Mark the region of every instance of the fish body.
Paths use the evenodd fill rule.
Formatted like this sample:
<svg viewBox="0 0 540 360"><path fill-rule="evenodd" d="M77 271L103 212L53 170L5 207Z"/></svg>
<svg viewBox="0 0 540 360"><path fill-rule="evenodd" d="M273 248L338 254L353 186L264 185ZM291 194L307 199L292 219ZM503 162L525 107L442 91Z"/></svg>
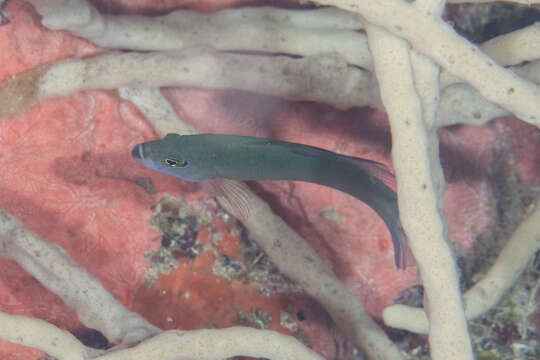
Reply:
<svg viewBox="0 0 540 360"><path fill-rule="evenodd" d="M191 181L201 181L219 178L242 180L293 180L310 182L334 188L353 196L370 206L383 219L391 234L394 247L396 267L404 268L406 264L407 239L402 229L399 217L396 194L383 180L391 179L391 174L379 163L364 159L342 155L319 148L301 144L248 136L203 134L182 136L177 134L169 134L165 138L136 145L132 152L133 157L144 165L158 171Z"/></svg>

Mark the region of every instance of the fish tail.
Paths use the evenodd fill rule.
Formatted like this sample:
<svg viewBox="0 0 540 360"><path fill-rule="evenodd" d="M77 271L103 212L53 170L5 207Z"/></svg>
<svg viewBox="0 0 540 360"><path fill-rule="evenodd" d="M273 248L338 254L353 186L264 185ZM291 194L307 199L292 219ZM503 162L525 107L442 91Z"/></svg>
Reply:
<svg viewBox="0 0 540 360"><path fill-rule="evenodd" d="M415 264L414 258L412 254L408 245L408 239L398 218L396 222L395 220L392 225L388 225L391 235L394 248L394 258L396 267L400 269L405 270L409 266L414 266Z"/></svg>

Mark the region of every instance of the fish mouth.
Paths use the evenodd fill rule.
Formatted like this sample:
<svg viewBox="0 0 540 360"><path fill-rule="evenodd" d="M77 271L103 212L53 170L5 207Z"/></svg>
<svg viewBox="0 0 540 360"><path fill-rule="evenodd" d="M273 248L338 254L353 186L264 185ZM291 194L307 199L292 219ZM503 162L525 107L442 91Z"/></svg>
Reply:
<svg viewBox="0 0 540 360"><path fill-rule="evenodd" d="M132 148L131 154L134 159L140 162L143 162L144 160L143 148L143 144L139 144Z"/></svg>

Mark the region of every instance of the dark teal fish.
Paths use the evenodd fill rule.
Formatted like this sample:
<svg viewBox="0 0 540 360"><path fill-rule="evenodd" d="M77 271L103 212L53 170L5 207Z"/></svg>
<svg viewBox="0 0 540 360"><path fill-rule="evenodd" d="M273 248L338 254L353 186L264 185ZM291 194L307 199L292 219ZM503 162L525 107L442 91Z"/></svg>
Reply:
<svg viewBox="0 0 540 360"><path fill-rule="evenodd" d="M354 196L372 208L383 220L391 233L394 249L396 267L404 269L407 264L407 238L402 228L399 218L396 193L384 183L393 181L393 177L382 164L369 160L341 155L323 149L301 144L247 136L202 134L181 136L177 134L168 134L164 139L137 144L132 151L132 157L149 168L190 181L202 181L214 179L255 180L293 180L310 182L334 188ZM236 200L230 202L243 202L242 190L236 188Z"/></svg>

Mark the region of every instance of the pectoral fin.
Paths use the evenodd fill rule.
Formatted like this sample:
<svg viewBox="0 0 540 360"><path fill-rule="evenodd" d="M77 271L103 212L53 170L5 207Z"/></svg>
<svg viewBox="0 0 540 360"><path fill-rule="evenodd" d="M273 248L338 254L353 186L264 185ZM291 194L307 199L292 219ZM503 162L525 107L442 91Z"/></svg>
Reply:
<svg viewBox="0 0 540 360"><path fill-rule="evenodd" d="M200 182L209 195L215 196L224 209L240 220L245 221L249 217L250 211L250 201L251 193L248 187L245 183L239 181L223 178L217 178Z"/></svg>

